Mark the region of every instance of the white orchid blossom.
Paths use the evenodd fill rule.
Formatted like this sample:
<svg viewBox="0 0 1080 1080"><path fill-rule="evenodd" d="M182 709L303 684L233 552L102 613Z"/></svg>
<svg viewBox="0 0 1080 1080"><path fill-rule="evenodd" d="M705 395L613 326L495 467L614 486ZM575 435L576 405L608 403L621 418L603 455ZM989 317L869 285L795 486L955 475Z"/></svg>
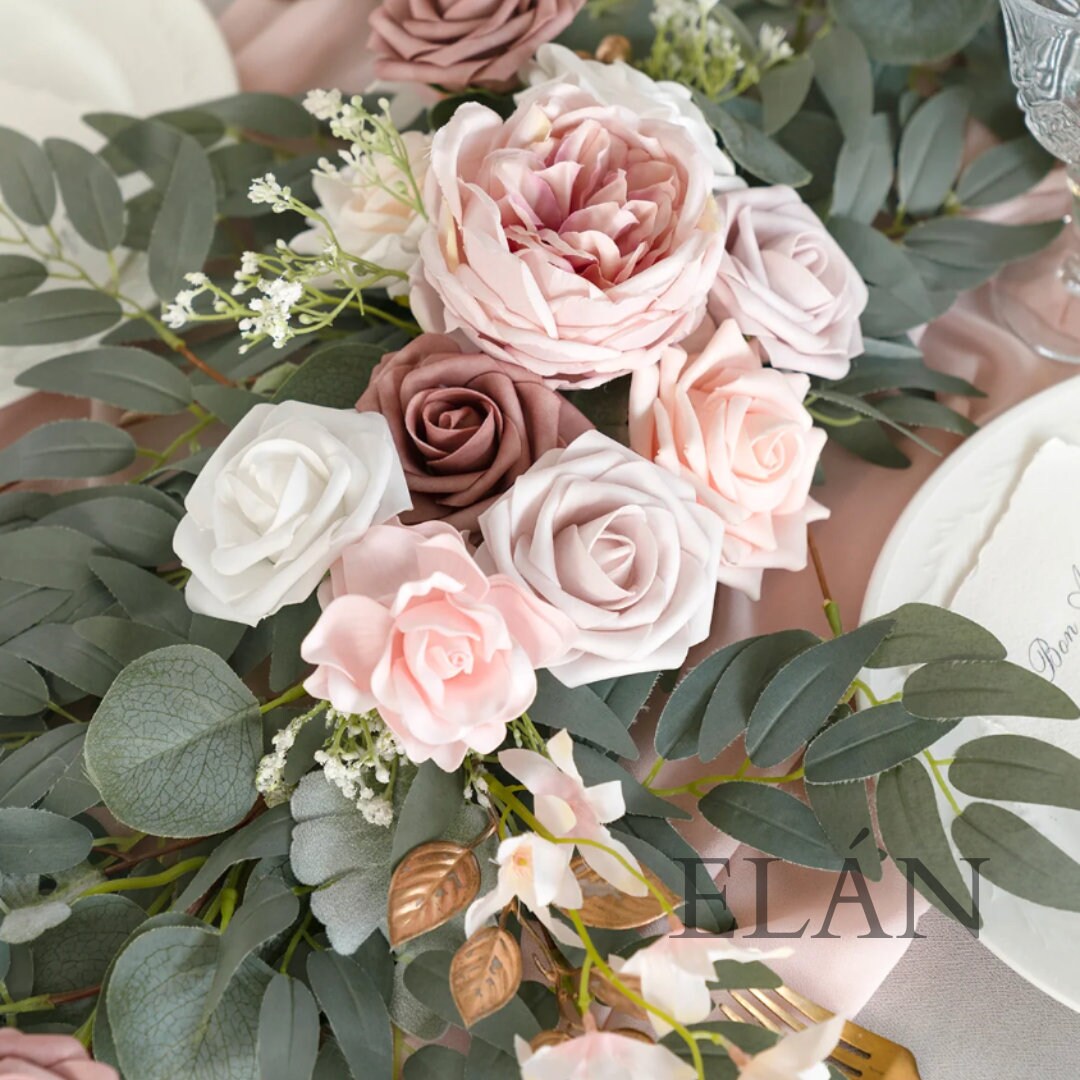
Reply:
<svg viewBox="0 0 1080 1080"><path fill-rule="evenodd" d="M826 1022L787 1036L768 1049L753 1056L731 1054L740 1069L739 1080L829 1080L830 1072L825 1060L839 1042L845 1021L843 1017L836 1016Z"/></svg>

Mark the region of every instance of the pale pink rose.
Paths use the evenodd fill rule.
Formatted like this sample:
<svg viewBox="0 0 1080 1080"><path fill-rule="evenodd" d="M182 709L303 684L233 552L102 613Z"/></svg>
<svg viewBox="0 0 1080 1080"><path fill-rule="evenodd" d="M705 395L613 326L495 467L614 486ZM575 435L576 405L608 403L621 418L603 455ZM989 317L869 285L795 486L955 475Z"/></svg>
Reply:
<svg viewBox="0 0 1080 1080"><path fill-rule="evenodd" d="M693 486L597 431L589 431L564 450L550 450L479 518L484 542L477 556L482 565L505 574L566 615L573 624L565 657L548 665L555 676L571 687L621 675L680 667L690 648L709 634L724 533L723 519L697 502Z"/></svg>
<svg viewBox="0 0 1080 1080"><path fill-rule="evenodd" d="M433 84L446 87L487 86L504 87L518 78L520 71L539 46L555 38L584 6L584 0L385 0L370 16L371 33L367 47L376 54L375 73L380 79Z"/></svg>
<svg viewBox="0 0 1080 1080"><path fill-rule="evenodd" d="M534 1052L520 1036L515 1039L515 1046L523 1080L627 1080L632 1077L653 1080L692 1080L697 1074L694 1068L665 1047L637 1038L606 1031L590 1031L562 1043L542 1047Z"/></svg>
<svg viewBox="0 0 1080 1080"><path fill-rule="evenodd" d="M700 322L723 249L716 230L712 163L682 126L663 119L642 116L622 106L600 104L579 86L547 84L525 94L508 120L478 103L465 103L434 137L425 197L430 222L420 241L421 260L414 272L410 298L418 321L428 330L460 331L487 353L531 370L555 387L592 386L656 362L665 346L685 336Z"/></svg>
<svg viewBox="0 0 1080 1080"><path fill-rule="evenodd" d="M745 335L753 338L773 366L836 379L847 374L851 359L863 351L859 318L868 300L867 288L857 270L814 212L801 199L796 191L786 186L734 189L717 197L726 249L709 301L709 313L716 322L733 317Z"/></svg>
<svg viewBox="0 0 1080 1080"><path fill-rule="evenodd" d="M535 670L559 657L568 628L568 620L504 576L485 577L468 551L460 533L445 524L432 522L416 526L384 525L369 530L359 542L345 549L320 592L324 612L301 646L302 658L318 666L304 685L309 693L344 712L358 714L377 709L411 760L418 763L430 759L448 772L458 768L468 750L491 754L505 738L506 724L528 708L536 694Z"/></svg>
<svg viewBox="0 0 1080 1080"><path fill-rule="evenodd" d="M727 526L719 580L758 598L765 568L803 569L807 561L806 524L827 517L829 511L808 496L816 465L828 436L816 426L803 404L810 378L765 367L746 342L734 320L726 320L698 352L688 354L681 346L666 349L659 365L634 373L630 394L630 438L632 449L693 484L700 502L722 516Z"/></svg>
<svg viewBox="0 0 1080 1080"><path fill-rule="evenodd" d="M12 1028L0 1029L0 1080L119 1080L117 1072L108 1065L92 1061L86 1050L77 1039L66 1035L24 1033Z"/></svg>

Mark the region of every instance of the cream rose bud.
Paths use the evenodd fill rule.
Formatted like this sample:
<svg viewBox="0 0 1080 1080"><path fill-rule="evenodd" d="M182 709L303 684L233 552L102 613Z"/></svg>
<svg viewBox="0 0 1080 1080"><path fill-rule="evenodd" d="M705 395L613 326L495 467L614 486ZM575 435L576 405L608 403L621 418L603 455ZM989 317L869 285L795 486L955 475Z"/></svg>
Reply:
<svg viewBox="0 0 1080 1080"><path fill-rule="evenodd" d="M568 618L573 625L565 658L549 667L553 674L570 687L628 674L679 667L691 646L708 636L724 537L723 519L697 503L693 486L597 431L589 431L565 448L547 452L479 518L483 542L477 560L522 584Z"/></svg>
<svg viewBox="0 0 1080 1080"><path fill-rule="evenodd" d="M643 118L664 120L682 127L701 151L713 169L715 191L745 186L745 182L737 176L732 161L719 147L716 135L698 106L693 102L691 90L682 84L670 81L655 81L643 72L620 60L609 63L584 58L563 45L551 43L541 46L524 76L531 87L562 83L580 87L603 105L619 105L633 111ZM516 95L515 100L520 102L530 91L526 90Z"/></svg>
<svg viewBox="0 0 1080 1080"><path fill-rule="evenodd" d="M198 476L185 501L187 512L173 536L175 552L191 573L185 596L192 611L252 626L286 605L306 600L343 549L369 529L411 506L402 468L386 421L378 414L328 408L297 402L261 404L252 408L215 451Z"/></svg>
<svg viewBox="0 0 1080 1080"><path fill-rule="evenodd" d="M385 269L409 273L419 258L419 238L427 222L417 210L385 189L411 184L406 175L396 164L383 156L375 159L378 182L354 167L344 167L334 174L315 172L313 182L322 213L344 251ZM431 136L410 130L402 138L417 187L422 190L427 170ZM302 254L318 255L325 250L329 237L326 227L314 222L310 228L293 239L290 247ZM404 278L386 277L381 283L392 297L408 292L408 282Z"/></svg>

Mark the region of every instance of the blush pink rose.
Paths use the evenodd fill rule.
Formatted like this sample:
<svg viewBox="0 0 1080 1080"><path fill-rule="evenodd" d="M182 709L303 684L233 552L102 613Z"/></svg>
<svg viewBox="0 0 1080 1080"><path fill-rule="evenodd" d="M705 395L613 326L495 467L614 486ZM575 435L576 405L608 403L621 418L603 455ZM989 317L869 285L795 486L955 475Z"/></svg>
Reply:
<svg viewBox="0 0 1080 1080"><path fill-rule="evenodd" d="M566 656L548 665L555 676L571 687L622 675L680 667L690 648L709 633L724 535L723 519L697 502L694 487L599 432L591 430L564 450L549 451L480 517L484 542L477 556L480 563L510 577L565 615L573 625Z"/></svg>
<svg viewBox="0 0 1080 1080"><path fill-rule="evenodd" d="M746 336L753 338L772 366L835 379L842 378L849 370L851 359L864 351L859 319L869 297L866 286L851 261L794 189L784 186L735 189L717 196L726 249L709 299L709 314L717 323L732 317Z"/></svg>
<svg viewBox="0 0 1080 1080"><path fill-rule="evenodd" d="M484 354L465 350L455 339L443 335L423 334L398 352L387 354L373 372L369 386L357 403L357 410L378 412L387 420L402 463L414 506L400 517L405 524L440 519L459 529L475 531L479 514L545 451L566 445L593 425L564 397L544 384L537 376Z"/></svg>
<svg viewBox="0 0 1080 1080"><path fill-rule="evenodd" d="M381 80L435 84L446 87L487 86L503 87L515 80L539 46L555 38L584 6L584 0L393 0L386 0L370 15L369 49L376 54L375 72Z"/></svg>
<svg viewBox="0 0 1080 1080"><path fill-rule="evenodd" d="M700 503L719 514L727 524L719 580L758 598L764 569L802 569L807 561L806 524L827 517L829 512L809 496L816 465L828 436L814 425L803 403L809 387L809 377L765 367L747 343L733 320L726 320L699 352L689 353L678 347L667 349L659 365L633 374L630 393L630 432L632 449L693 485Z"/></svg>
<svg viewBox="0 0 1080 1080"><path fill-rule="evenodd" d="M5 1028L0 1031L0 1080L119 1080L117 1072L108 1065L93 1061L78 1039L65 1035L24 1033L12 1028Z"/></svg>
<svg viewBox="0 0 1080 1080"><path fill-rule="evenodd" d="M491 753L504 741L506 724L528 708L536 694L535 670L560 656L569 627L566 619L504 576L485 577L470 554L459 532L444 524L433 522L413 527L386 525L369 530L360 541L346 549L319 593L324 612L301 646L302 658L318 667L304 684L309 693L344 712L358 714L377 709L413 762L430 760L449 772L459 767L467 751Z"/></svg>
<svg viewBox="0 0 1080 1080"><path fill-rule="evenodd" d="M484 352L531 370L554 387L594 386L657 361L665 346L685 336L699 323L723 250L716 228L712 164L684 128L670 121L642 116L618 105L603 105L575 85L548 84L526 94L508 120L478 103L464 104L434 137L425 196L430 222L422 237L410 298L419 323L428 330L461 331Z"/></svg>

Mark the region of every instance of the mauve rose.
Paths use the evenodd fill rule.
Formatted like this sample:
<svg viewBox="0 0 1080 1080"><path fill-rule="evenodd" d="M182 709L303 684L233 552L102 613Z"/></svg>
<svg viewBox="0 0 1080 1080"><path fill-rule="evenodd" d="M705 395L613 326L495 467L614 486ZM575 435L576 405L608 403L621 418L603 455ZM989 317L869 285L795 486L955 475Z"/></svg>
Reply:
<svg viewBox="0 0 1080 1080"><path fill-rule="evenodd" d="M111 1066L91 1060L86 1050L77 1039L66 1035L24 1033L12 1028L5 1028L0 1031L0 1080L120 1080L117 1073Z"/></svg>
<svg viewBox="0 0 1080 1080"><path fill-rule="evenodd" d="M477 103L464 104L434 137L425 196L430 222L420 241L421 260L414 272L410 298L418 321L428 330L461 331L486 353L534 371L553 387L594 386L657 361L664 347L688 334L700 322L722 253L722 239L716 232L712 165L683 127L618 106L598 104L586 91L571 85L547 85L525 94L509 120Z"/></svg>
<svg viewBox="0 0 1080 1080"><path fill-rule="evenodd" d="M829 511L808 496L816 465L827 438L802 404L810 385L808 376L766 368L747 343L733 320L726 320L700 351L689 354L680 347L668 348L658 365L634 374L630 392L630 438L632 449L693 484L700 502L725 518L726 530L719 580L758 598L764 569L803 569L807 559L806 524L827 517Z"/></svg>
<svg viewBox="0 0 1080 1080"><path fill-rule="evenodd" d="M867 288L854 266L815 214L792 188L784 186L735 189L717 198L726 248L709 300L709 314L717 323L732 317L746 336L752 337L773 366L838 380L848 373L851 359L863 351L859 318L868 300Z"/></svg>
<svg viewBox="0 0 1080 1080"><path fill-rule="evenodd" d="M502 87L515 80L524 64L531 58L539 46L557 37L584 5L584 0L389 0L385 0L371 15L368 48L376 54L375 72L379 79L434 84L447 87L486 86Z"/></svg>
<svg viewBox="0 0 1080 1080"><path fill-rule="evenodd" d="M564 450L549 451L479 518L484 542L476 557L482 566L500 571L567 616L574 626L564 658L548 665L555 676L571 687L623 675L680 667L690 648L709 634L724 533L722 518L696 502L694 487L599 432L591 430Z"/></svg>
<svg viewBox="0 0 1080 1080"><path fill-rule="evenodd" d="M438 518L460 529L475 531L479 514L545 451L566 445L592 426L585 417L559 394L530 373L481 353L465 351L457 341L444 335L423 334L398 352L387 354L374 370L368 387L357 403L357 410L379 412L389 423L413 501L413 508L400 516L405 525Z"/></svg>

